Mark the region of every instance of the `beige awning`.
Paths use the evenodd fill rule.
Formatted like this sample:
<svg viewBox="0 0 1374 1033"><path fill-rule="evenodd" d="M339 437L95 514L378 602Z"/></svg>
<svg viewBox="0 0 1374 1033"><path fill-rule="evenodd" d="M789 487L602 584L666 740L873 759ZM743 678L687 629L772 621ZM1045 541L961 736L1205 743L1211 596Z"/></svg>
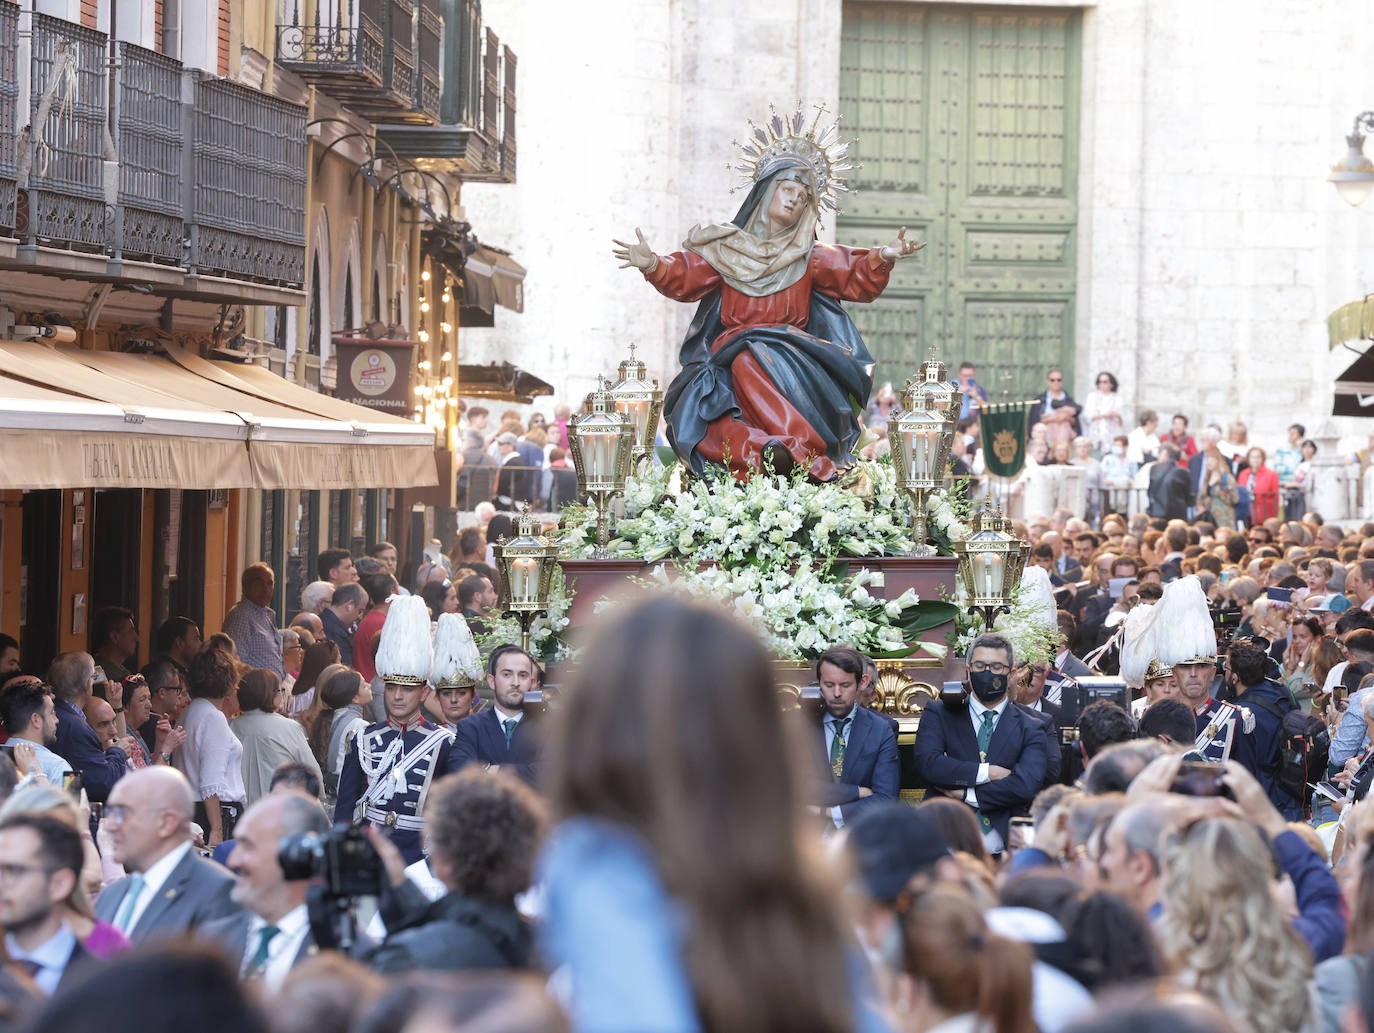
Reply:
<svg viewBox="0 0 1374 1033"><path fill-rule="evenodd" d="M33 451L19 447L34 441L0 437L0 460L12 487L106 486L203 488L236 487L328 489L425 486L437 483L432 432L428 428L297 388L263 369L210 362L176 349L172 355L140 355L7 342L0 344L0 377L47 391L48 416L26 411L16 390L9 422L27 422L4 430L29 432L55 441ZM157 440L157 452L126 438L104 442L107 480L91 479L89 470L67 464L51 465L69 424L57 405L64 397L67 405L101 403L105 417L119 416L134 433Z"/></svg>
<svg viewBox="0 0 1374 1033"><path fill-rule="evenodd" d="M187 488L248 487L254 484L242 420L210 410L170 410L154 404L152 395L140 396L138 409L130 398L124 407L56 391L0 375L0 488L31 490L80 486L96 488L141 487Z"/></svg>

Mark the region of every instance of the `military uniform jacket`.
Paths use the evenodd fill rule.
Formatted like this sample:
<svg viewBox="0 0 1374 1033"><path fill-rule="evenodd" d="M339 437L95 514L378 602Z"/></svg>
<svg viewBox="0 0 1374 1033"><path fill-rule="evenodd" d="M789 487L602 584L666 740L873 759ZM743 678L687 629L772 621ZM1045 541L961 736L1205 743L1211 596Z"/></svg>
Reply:
<svg viewBox="0 0 1374 1033"><path fill-rule="evenodd" d="M456 770L452 749L453 733L422 719L403 729L391 721L371 725L347 744L339 782L335 821L364 822L384 829L410 865L422 857L420 830L424 804L433 781Z"/></svg>
<svg viewBox="0 0 1374 1033"><path fill-rule="evenodd" d="M1221 762L1231 759L1241 751L1244 738L1254 731L1255 719L1247 708L1215 699L1210 697L1203 709L1195 711L1198 732L1195 747L1208 761Z"/></svg>

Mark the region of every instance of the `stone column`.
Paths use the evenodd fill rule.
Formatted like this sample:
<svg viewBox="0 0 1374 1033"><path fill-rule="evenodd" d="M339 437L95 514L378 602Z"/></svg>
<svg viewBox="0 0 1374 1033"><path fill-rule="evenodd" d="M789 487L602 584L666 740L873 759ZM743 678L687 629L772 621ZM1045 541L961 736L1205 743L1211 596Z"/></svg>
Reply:
<svg viewBox="0 0 1374 1033"><path fill-rule="evenodd" d="M1327 418L1316 429L1311 436L1319 451L1311 462L1306 484L1306 510L1318 512L1328 522L1349 520L1351 515L1348 473L1339 453L1340 433L1331 419Z"/></svg>

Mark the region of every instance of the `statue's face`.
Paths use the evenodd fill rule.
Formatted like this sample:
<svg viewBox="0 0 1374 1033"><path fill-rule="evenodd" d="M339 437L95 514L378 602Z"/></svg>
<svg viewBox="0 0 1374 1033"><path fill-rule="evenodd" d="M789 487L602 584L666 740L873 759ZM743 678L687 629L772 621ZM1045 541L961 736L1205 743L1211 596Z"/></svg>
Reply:
<svg viewBox="0 0 1374 1033"><path fill-rule="evenodd" d="M789 229L797 222L805 208L809 192L804 184L791 180L778 182L768 209L770 231L775 233Z"/></svg>

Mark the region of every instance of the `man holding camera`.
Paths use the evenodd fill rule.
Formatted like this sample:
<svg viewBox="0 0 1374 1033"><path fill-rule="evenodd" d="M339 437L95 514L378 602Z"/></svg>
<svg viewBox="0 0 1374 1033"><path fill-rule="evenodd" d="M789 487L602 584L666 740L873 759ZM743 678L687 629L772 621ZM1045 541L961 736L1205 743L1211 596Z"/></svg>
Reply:
<svg viewBox="0 0 1374 1033"><path fill-rule="evenodd" d="M383 691L387 720L358 733L347 747L340 775L335 816L337 821L361 821L384 830L410 864L422 857L421 831L423 807L433 780L455 769L452 733L427 721L421 708L429 690L428 679L432 665L429 612L420 596L407 596L392 601L382 629L376 659L377 670L384 683Z"/></svg>
<svg viewBox="0 0 1374 1033"><path fill-rule="evenodd" d="M204 925L199 934L221 942L244 979L260 979L266 989L276 992L291 968L316 952L306 902L309 879L286 879L279 860L279 845L284 838L308 834L323 835L329 831L329 821L317 801L293 791L268 794L250 807L235 828L235 846L227 861L236 879L230 895L244 910L239 913Z"/></svg>

